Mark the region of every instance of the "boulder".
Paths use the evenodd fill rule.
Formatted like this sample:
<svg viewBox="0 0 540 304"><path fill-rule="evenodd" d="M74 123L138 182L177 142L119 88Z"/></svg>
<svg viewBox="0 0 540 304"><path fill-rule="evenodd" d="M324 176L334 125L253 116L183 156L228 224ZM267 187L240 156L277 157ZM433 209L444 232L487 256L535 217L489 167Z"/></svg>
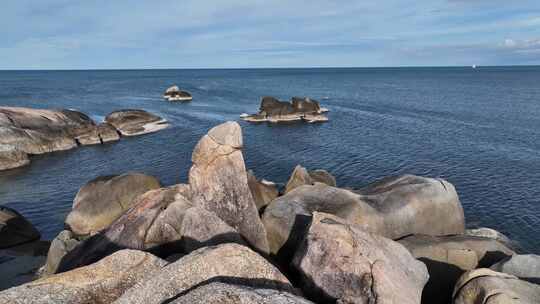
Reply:
<svg viewBox="0 0 540 304"><path fill-rule="evenodd" d="M79 236L84 235L90 235L100 231L107 227L130 208L133 204L136 197L150 190L159 188L161 183L154 177L138 173L127 173L127 174L107 176L101 176L89 182L78 191L73 203L72 210L67 216L65 222L74 234Z"/></svg>
<svg viewBox="0 0 540 304"><path fill-rule="evenodd" d="M120 135L116 129L111 125L107 123L99 123L94 130L76 137L77 142L82 145L89 145L102 144L108 142L117 141L120 139Z"/></svg>
<svg viewBox="0 0 540 304"><path fill-rule="evenodd" d="M474 304L478 303L489 304L536 304L540 298L540 285L533 284L519 279L511 275L493 271L489 269L481 268L464 273L457 282L453 294L454 304Z"/></svg>
<svg viewBox="0 0 540 304"><path fill-rule="evenodd" d="M268 252L268 245L265 229L259 217L257 208L248 185L247 174L242 153L243 142L241 129L237 122L227 122L213 128L199 141L194 150L192 157L193 164L189 173L189 181L193 203L213 212L226 223L235 229L253 246L263 252Z"/></svg>
<svg viewBox="0 0 540 304"><path fill-rule="evenodd" d="M164 94L163 97L169 101L191 101L192 97L190 93L186 91L181 90L178 86L174 85L174 86L168 88Z"/></svg>
<svg viewBox="0 0 540 304"><path fill-rule="evenodd" d="M303 238L312 212L318 211L332 214L345 219L360 226L367 231L376 233L391 239L396 239L413 234L440 235L461 234L464 230L464 212L453 185L443 180L407 175L397 178L388 179L355 192L318 183L297 187L285 195L277 198L266 207L262 219L267 231L270 249L273 254L287 255L294 251L297 243Z"/></svg>
<svg viewBox="0 0 540 304"><path fill-rule="evenodd" d="M250 169L247 173L247 178L249 187L254 200L258 210L260 210L267 205L279 195L279 192L275 183L264 180L258 180Z"/></svg>
<svg viewBox="0 0 540 304"><path fill-rule="evenodd" d="M318 102L309 98L301 97L293 97L292 102L280 101L273 97L266 96L262 98L260 107L258 113L250 115L249 114L241 116L245 121L258 122L266 121L270 122L291 121L306 121L310 122L327 121L327 117L322 114L326 111L320 107Z"/></svg>
<svg viewBox="0 0 540 304"><path fill-rule="evenodd" d="M501 243L502 243L509 248L514 249L517 245L505 235L502 233L496 230L489 228L481 227L483 228L467 229L465 231L465 235L475 236L489 238L493 239Z"/></svg>
<svg viewBox="0 0 540 304"><path fill-rule="evenodd" d="M37 240L40 238L40 234L32 224L23 216L15 210L11 208L3 206L0 206L0 249L12 247L21 244Z"/></svg>
<svg viewBox="0 0 540 304"><path fill-rule="evenodd" d="M478 267L488 267L500 260L513 254L514 252L503 244L491 238L464 235L444 236L439 237L423 235L412 235L399 240L412 254L416 258L425 263L429 272L430 278L424 289L422 298L424 303L449 303L455 283L464 272L475 269Z"/></svg>
<svg viewBox="0 0 540 304"><path fill-rule="evenodd" d="M230 243L211 247L205 247L195 251L168 265L148 279L141 282L130 289L114 303L119 304L127 303L131 304L142 303L148 304L157 303L170 303L196 287L211 282L217 282L246 285L265 288L290 290L292 287L284 275L280 273L278 269L247 247L237 244Z"/></svg>
<svg viewBox="0 0 540 304"><path fill-rule="evenodd" d="M285 194L300 186L305 185L312 185L316 182L322 183L326 184L330 186L336 187L336 181L334 177L329 173L325 170L320 170L309 171L305 168L299 165L297 165L294 170L289 179L286 185Z"/></svg>
<svg viewBox="0 0 540 304"><path fill-rule="evenodd" d="M293 260L293 265L301 273L304 292L314 298L343 303L383 303L420 304L422 290L428 279L428 273L425 265L414 258L405 247L396 242L378 235L364 231L362 227L351 224L341 218L328 214L315 212L308 232L302 244L297 251Z"/></svg>
<svg viewBox="0 0 540 304"><path fill-rule="evenodd" d="M115 111L106 116L105 122L111 125L119 131L124 136L134 136L158 131L167 128L169 125L166 120L158 116L143 110L128 109L124 110Z"/></svg>
<svg viewBox="0 0 540 304"><path fill-rule="evenodd" d="M5 170L21 167L29 164L30 162L29 157L28 159L28 154L22 151L18 150L12 146L3 144L0 144L0 171Z"/></svg>
<svg viewBox="0 0 540 304"><path fill-rule="evenodd" d="M515 276L523 280L528 281L532 283L540 284L540 256L532 254L525 254L521 255L514 255L507 258L495 264L490 267L493 271L501 272Z"/></svg>
<svg viewBox="0 0 540 304"><path fill-rule="evenodd" d="M232 304L236 303L247 304L311 304L313 303L292 293L282 290L258 288L244 285L238 285L215 282L211 282L189 291L171 302L171 304L213 303L214 304Z"/></svg>
<svg viewBox="0 0 540 304"><path fill-rule="evenodd" d="M68 304L75 303L111 303L137 282L145 277L150 276L166 265L166 262L150 254L133 250L122 250L94 264L64 273L54 275L0 292L0 303L36 303L64 303Z"/></svg>
<svg viewBox="0 0 540 304"><path fill-rule="evenodd" d="M69 230L63 230L54 238L48 251L46 262L41 271L41 276L43 277L51 275L56 273L59 265L63 258L67 253L72 251L80 242Z"/></svg>

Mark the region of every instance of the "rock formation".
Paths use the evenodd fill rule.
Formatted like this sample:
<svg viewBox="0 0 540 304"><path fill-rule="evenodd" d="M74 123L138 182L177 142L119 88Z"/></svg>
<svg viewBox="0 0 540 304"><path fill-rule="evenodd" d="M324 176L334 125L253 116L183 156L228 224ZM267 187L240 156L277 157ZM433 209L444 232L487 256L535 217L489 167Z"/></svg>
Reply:
<svg viewBox="0 0 540 304"><path fill-rule="evenodd" d="M250 115L246 114L241 115L242 119L252 122L261 122L266 121L270 122L291 121L323 122L328 121L328 118L322 114L329 110L320 107L319 102L306 97L293 97L291 102L278 101L275 97L262 97L259 113Z"/></svg>
<svg viewBox="0 0 540 304"><path fill-rule="evenodd" d="M508 274L513 275L523 280L528 281L532 283L540 284L540 256L532 254L527 254L519 255L515 254L501 261L496 264L491 266L490 269Z"/></svg>
<svg viewBox="0 0 540 304"><path fill-rule="evenodd" d="M325 170L318 169L320 170L309 171L305 168L299 165L297 165L294 170L289 179L286 185L285 194L296 188L303 185L312 185L316 182L322 183L326 184L330 186L336 187L336 182L335 178L329 173Z"/></svg>
<svg viewBox="0 0 540 304"><path fill-rule="evenodd" d="M32 224L23 216L15 210L4 206L0 206L0 249L7 248L40 239L40 234Z"/></svg>
<svg viewBox="0 0 540 304"><path fill-rule="evenodd" d="M135 136L155 132L167 128L169 125L166 120L158 116L142 110L127 109L113 112L105 117L105 121L116 128L123 136Z"/></svg>
<svg viewBox="0 0 540 304"><path fill-rule="evenodd" d="M178 86L174 85L174 86L169 87L166 91L163 96L163 98L169 101L191 101L192 97L190 93L186 91L181 90Z"/></svg>

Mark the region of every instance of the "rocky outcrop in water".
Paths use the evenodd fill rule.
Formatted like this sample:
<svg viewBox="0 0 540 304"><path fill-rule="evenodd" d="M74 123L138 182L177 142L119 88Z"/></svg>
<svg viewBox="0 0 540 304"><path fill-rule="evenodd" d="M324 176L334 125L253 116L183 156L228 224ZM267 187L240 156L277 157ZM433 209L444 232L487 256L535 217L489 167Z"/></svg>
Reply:
<svg viewBox="0 0 540 304"><path fill-rule="evenodd" d="M4 206L0 206L0 249L7 248L37 240L40 238L40 234L32 224L23 216L15 210Z"/></svg>
<svg viewBox="0 0 540 304"><path fill-rule="evenodd" d="M164 92L163 98L169 101L190 101L192 100L192 96L189 92L181 90L178 86L175 85L170 87Z"/></svg>
<svg viewBox="0 0 540 304"><path fill-rule="evenodd" d="M259 113L250 115L242 113L241 118L247 121L254 122L275 122L298 121L306 121L311 123L316 122L323 122L328 121L328 118L323 114L329 110L320 107L319 102L308 97L293 97L291 102L281 101L273 97L262 97Z"/></svg>
<svg viewBox="0 0 540 304"><path fill-rule="evenodd" d="M53 110L37 109L17 107L0 107L0 170L5 170L27 165L30 161L28 156L32 155L72 149L80 145L92 145L115 141L120 138L119 132L127 136L137 135L161 130L167 126L166 121L159 117L141 110L125 110L111 113L108 117L108 123L97 124L84 113L67 109Z"/></svg>
<svg viewBox="0 0 540 304"><path fill-rule="evenodd" d="M520 255L516 254L509 257L501 261L496 264L491 266L490 269L508 274L513 275L523 280L528 281L532 283L540 284L540 256L532 254L526 254Z"/></svg>

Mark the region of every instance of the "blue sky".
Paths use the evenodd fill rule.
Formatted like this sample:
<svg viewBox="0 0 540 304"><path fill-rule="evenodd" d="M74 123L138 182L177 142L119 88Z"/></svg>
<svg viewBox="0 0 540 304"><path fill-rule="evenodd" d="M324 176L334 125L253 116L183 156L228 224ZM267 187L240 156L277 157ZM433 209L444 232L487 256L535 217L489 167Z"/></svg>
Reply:
<svg viewBox="0 0 540 304"><path fill-rule="evenodd" d="M361 1L335 0L331 1L243 0L215 1L169 0L146 1L104 0L2 0L0 7L0 69L173 68L208 68L354 66L408 66L540 64L540 0L420 0L416 1L396 0Z"/></svg>

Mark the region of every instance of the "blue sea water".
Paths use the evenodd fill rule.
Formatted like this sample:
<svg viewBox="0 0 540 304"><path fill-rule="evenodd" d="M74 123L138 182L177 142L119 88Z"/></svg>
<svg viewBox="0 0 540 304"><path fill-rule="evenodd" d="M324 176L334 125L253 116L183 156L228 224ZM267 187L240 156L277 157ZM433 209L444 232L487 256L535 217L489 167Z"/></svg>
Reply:
<svg viewBox="0 0 540 304"><path fill-rule="evenodd" d="M246 164L259 177L285 183L295 165L300 164L310 169L326 169L336 176L340 187L359 187L386 176L406 173L445 178L455 185L465 210L468 227L487 226L499 230L518 242L523 250L540 254L540 67L481 67L477 69L465 68L380 68L310 69L65 71L0 71L0 105L45 108L76 108L99 120L112 111L124 108L141 108L157 114L169 120L172 126L166 130L105 145L85 147L33 157L31 166L0 173L0 204L15 208L36 225L46 239L52 239L62 228L64 219L79 188L95 176L133 171L140 171L159 177L164 185L186 182L193 146L209 128L227 120L238 120L240 113L257 111L261 97L267 95L288 99L292 96L309 96L318 100L330 110L328 123L275 125L240 122L244 135ZM161 98L163 91L174 83L193 93L192 103L168 103Z"/></svg>

